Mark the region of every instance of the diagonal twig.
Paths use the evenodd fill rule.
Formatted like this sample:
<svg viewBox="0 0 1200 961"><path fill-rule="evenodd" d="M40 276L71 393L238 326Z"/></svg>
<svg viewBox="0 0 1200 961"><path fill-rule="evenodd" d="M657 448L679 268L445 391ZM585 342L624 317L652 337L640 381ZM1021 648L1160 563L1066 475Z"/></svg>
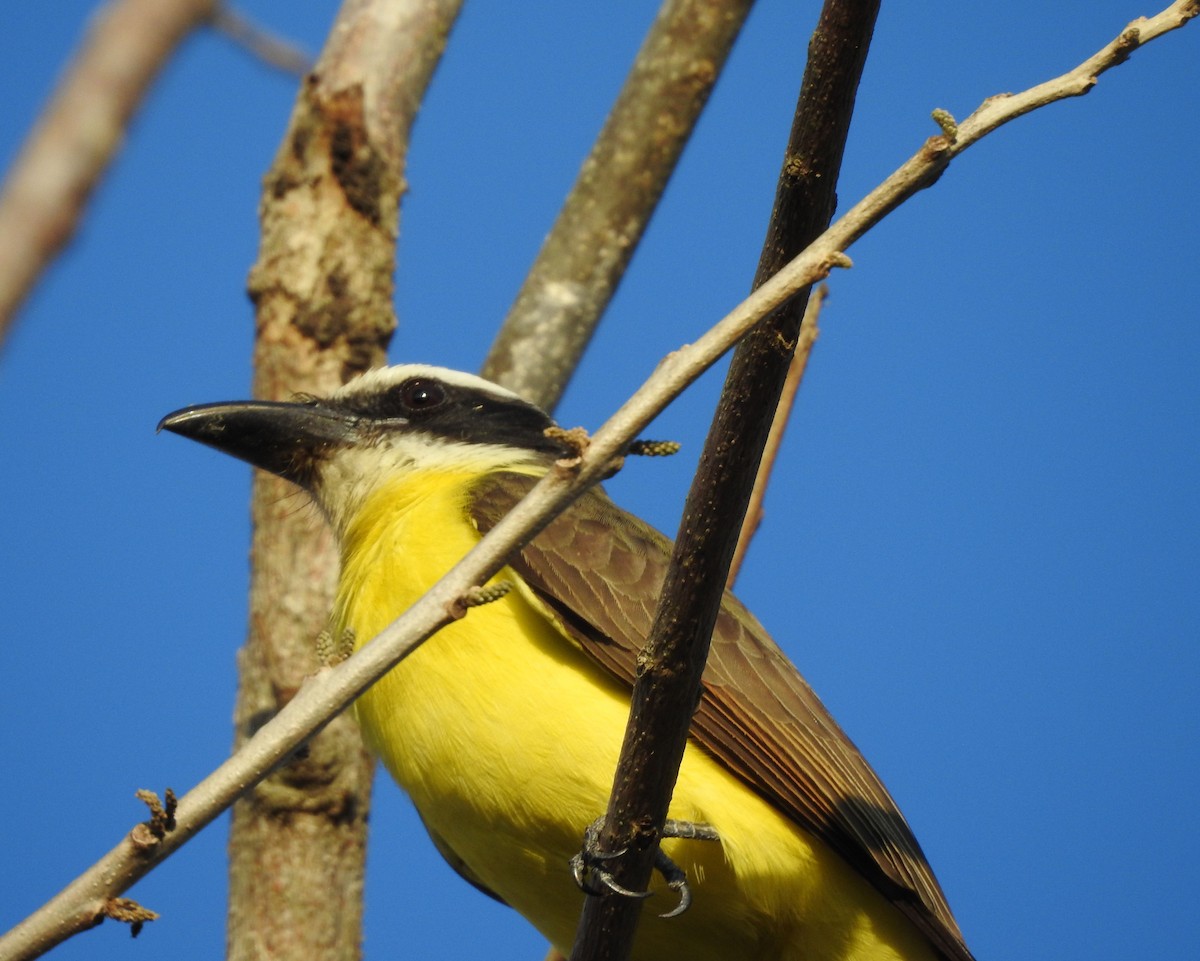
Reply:
<svg viewBox="0 0 1200 961"><path fill-rule="evenodd" d="M956 141L936 135L777 274L691 344L667 356L647 380L594 435L573 472L552 472L422 599L351 658L313 677L244 747L178 801L177 827L150 851L139 852L127 837L51 900L0 939L0 959L27 961L90 924L111 897L116 897L192 837L370 685L407 656L427 636L462 612L461 597L503 567L505 559L587 486L603 478L611 463L654 417L778 305L837 266L850 266L843 251L906 199L933 183L952 159L995 128L1031 109L1024 95L990 100L960 126ZM1125 32L1083 65L1035 89L1041 104L1080 94L1088 81L1126 58L1131 48ZM1186 0L1129 26L1137 30L1135 46L1182 26L1197 13L1196 0Z"/></svg>

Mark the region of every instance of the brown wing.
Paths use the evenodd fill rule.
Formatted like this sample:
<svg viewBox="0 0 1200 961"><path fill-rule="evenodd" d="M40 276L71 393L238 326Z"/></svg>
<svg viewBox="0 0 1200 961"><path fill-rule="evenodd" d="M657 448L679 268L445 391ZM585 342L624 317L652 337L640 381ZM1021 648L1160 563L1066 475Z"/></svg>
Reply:
<svg viewBox="0 0 1200 961"><path fill-rule="evenodd" d="M950 961L972 961L946 900L914 836L887 790L796 669L749 612L728 592L714 631L701 699L692 723L691 736L769 802L832 847L906 914ZM588 655L632 687L636 658L648 634L670 556L671 542L648 525L619 508L598 488L583 496L510 562ZM475 486L470 511L476 526L485 533L531 488L534 478L503 472L485 477Z"/></svg>

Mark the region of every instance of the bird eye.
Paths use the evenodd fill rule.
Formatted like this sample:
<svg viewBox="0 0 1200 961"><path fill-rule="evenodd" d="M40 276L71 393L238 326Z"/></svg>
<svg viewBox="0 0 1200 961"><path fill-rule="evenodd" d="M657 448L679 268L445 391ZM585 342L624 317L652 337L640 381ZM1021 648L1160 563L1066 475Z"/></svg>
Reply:
<svg viewBox="0 0 1200 961"><path fill-rule="evenodd" d="M401 384L398 392L400 400L404 407L411 411L426 410L439 406L445 401L446 396L444 386L437 381L416 378L405 381Z"/></svg>

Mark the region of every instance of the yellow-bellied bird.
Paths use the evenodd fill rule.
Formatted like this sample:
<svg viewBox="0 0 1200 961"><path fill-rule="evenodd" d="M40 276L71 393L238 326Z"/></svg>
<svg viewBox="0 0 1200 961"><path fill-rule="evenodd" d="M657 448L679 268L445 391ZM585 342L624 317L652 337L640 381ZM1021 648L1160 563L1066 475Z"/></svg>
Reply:
<svg viewBox="0 0 1200 961"><path fill-rule="evenodd" d="M571 947L582 899L570 865L586 827L604 811L626 722L637 657L649 629L671 549L667 539L594 488L560 516L497 576L516 586L498 601L477 607L425 643L358 700L355 710L368 742L413 801L438 849L464 878L516 909L562 951ZM645 912L633 957L661 961L862 961L971 960L946 900L906 822L877 776L762 626L729 594L715 629L702 691L669 814L699 836L663 840L662 851L686 873L693 897L690 910L667 920ZM474 545L567 450L545 431L553 422L541 409L478 377L434 367L407 365L370 371L325 399L210 404L172 413L160 424L294 482L314 496L340 538L342 568L331 624L333 635L367 642L407 608Z"/></svg>

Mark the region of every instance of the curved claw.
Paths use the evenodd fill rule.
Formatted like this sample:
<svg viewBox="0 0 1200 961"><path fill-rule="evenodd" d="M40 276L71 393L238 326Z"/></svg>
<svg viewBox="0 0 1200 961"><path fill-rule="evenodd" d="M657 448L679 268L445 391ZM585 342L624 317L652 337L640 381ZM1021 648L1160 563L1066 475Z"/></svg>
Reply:
<svg viewBox="0 0 1200 961"><path fill-rule="evenodd" d="M575 882L580 889L589 895L602 896L611 893L627 897L640 899L650 897L651 891L642 892L630 890L617 883L610 872L588 862L609 860L621 854L600 855L594 852L585 853L581 852L570 859L570 864Z"/></svg>
<svg viewBox="0 0 1200 961"><path fill-rule="evenodd" d="M655 867L667 882L668 887L679 895L679 902L672 910L659 914L660 918L672 918L680 916L690 908L692 901L691 889L687 881L686 873L660 849L655 858Z"/></svg>
<svg viewBox="0 0 1200 961"><path fill-rule="evenodd" d="M637 899L645 899L650 897L653 892L647 891L635 891L624 887L617 883L610 873L606 871L601 870L596 872L598 878L603 885L611 892L626 897Z"/></svg>
<svg viewBox="0 0 1200 961"><path fill-rule="evenodd" d="M692 902L692 898L690 886L685 881L678 885L670 885L673 889L678 891L679 895L679 901L675 908L670 911L659 914L660 918L668 919L678 917L687 911L690 907Z"/></svg>

